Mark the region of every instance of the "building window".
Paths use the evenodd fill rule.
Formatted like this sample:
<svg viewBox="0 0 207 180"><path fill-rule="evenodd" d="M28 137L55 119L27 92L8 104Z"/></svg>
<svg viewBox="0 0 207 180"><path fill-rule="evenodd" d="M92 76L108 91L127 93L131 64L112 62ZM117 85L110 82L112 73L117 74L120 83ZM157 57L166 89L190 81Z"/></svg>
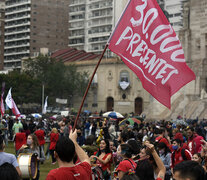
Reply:
<svg viewBox="0 0 207 180"><path fill-rule="evenodd" d="M120 74L120 82L126 81L124 82L129 82L129 75L128 71L122 71Z"/></svg>

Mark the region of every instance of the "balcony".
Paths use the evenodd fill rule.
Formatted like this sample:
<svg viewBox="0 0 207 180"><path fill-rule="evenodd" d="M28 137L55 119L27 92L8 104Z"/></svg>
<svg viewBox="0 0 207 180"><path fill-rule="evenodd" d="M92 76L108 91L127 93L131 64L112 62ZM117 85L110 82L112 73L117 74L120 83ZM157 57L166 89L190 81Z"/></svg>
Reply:
<svg viewBox="0 0 207 180"><path fill-rule="evenodd" d="M81 5L85 5L86 4L85 0L74 0L74 1L70 3L69 7L77 6Z"/></svg>
<svg viewBox="0 0 207 180"><path fill-rule="evenodd" d="M101 22L95 23L95 22L90 24L90 25L87 26L92 27L96 27L105 26L112 25L112 20L108 22Z"/></svg>
<svg viewBox="0 0 207 180"><path fill-rule="evenodd" d="M5 33L5 36L12 35L21 34L22 33L26 33L30 32L30 29L25 29L21 30L17 30L12 32L9 32Z"/></svg>
<svg viewBox="0 0 207 180"><path fill-rule="evenodd" d="M5 43L10 42L19 41L24 40L28 40L26 39L30 40L30 36L25 36L23 37L10 39L5 39Z"/></svg>
<svg viewBox="0 0 207 180"><path fill-rule="evenodd" d="M88 44L96 44L105 43L109 40L108 39L106 40L100 40L92 42L88 42Z"/></svg>
<svg viewBox="0 0 207 180"><path fill-rule="evenodd" d="M94 4L94 6L90 8L89 6L89 10L91 11L94 11L108 9L113 9L113 5L111 4L104 5L98 4L96 7Z"/></svg>
<svg viewBox="0 0 207 180"><path fill-rule="evenodd" d="M71 44L69 43L70 48L71 47L84 46L84 43Z"/></svg>
<svg viewBox="0 0 207 180"><path fill-rule="evenodd" d="M32 24L29 22L25 22L27 23L21 23L17 24L7 25L6 24L5 29L16 28L17 27L26 26Z"/></svg>
<svg viewBox="0 0 207 180"><path fill-rule="evenodd" d="M10 56L24 54L29 54L31 52L29 50L25 50L25 51L18 52L4 53L4 56Z"/></svg>
<svg viewBox="0 0 207 180"><path fill-rule="evenodd" d="M31 11L31 8L29 7L27 8L23 8L16 11L8 12L5 13L6 17L7 15L18 14L19 13Z"/></svg>
<svg viewBox="0 0 207 180"><path fill-rule="evenodd" d="M85 14L85 11L77 11L73 12L69 12L69 16L82 14Z"/></svg>
<svg viewBox="0 0 207 180"><path fill-rule="evenodd" d="M112 13L109 14L99 15L98 16L90 15L89 16L90 19L98 19L103 18L112 17Z"/></svg>
<svg viewBox="0 0 207 180"><path fill-rule="evenodd" d="M84 24L83 26L77 27L69 27L69 31L80 30L84 29L83 30L85 29Z"/></svg>
<svg viewBox="0 0 207 180"><path fill-rule="evenodd" d="M111 32L94 32L90 34L88 34L88 38L101 37L106 36L110 36Z"/></svg>
<svg viewBox="0 0 207 180"><path fill-rule="evenodd" d="M31 0L26 0L24 1L15 3L9 4L11 5L7 4L6 7L7 9L10 8L24 5L31 4Z"/></svg>
<svg viewBox="0 0 207 180"><path fill-rule="evenodd" d="M11 49L15 48L28 47L30 46L30 43L26 43L26 44L15 45L11 46L5 46L4 49Z"/></svg>
<svg viewBox="0 0 207 180"><path fill-rule="evenodd" d="M89 4L91 4L95 2L104 2L101 0L90 0Z"/></svg>
<svg viewBox="0 0 207 180"><path fill-rule="evenodd" d="M83 38L85 36L83 35L70 35L69 38L70 39Z"/></svg>
<svg viewBox="0 0 207 180"><path fill-rule="evenodd" d="M31 15L29 13L28 15L19 17L15 17L11 19L5 19L5 22L10 22L19 20L23 19L27 19L31 17Z"/></svg>
<svg viewBox="0 0 207 180"><path fill-rule="evenodd" d="M21 60L22 59L18 59L6 60L5 58L4 63L10 64L8 63L16 62L20 62Z"/></svg>
<svg viewBox="0 0 207 180"><path fill-rule="evenodd" d="M85 17L77 19L72 19L68 18L70 19L70 23L76 22L85 21Z"/></svg>

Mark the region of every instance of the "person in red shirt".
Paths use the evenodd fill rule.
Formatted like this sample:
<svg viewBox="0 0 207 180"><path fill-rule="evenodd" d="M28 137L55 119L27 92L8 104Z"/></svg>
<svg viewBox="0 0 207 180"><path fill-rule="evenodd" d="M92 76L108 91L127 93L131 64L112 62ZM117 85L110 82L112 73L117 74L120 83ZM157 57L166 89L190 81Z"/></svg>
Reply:
<svg viewBox="0 0 207 180"><path fill-rule="evenodd" d="M59 136L58 130L55 128L53 128L50 134L50 147L49 145L50 154L52 158L52 164L55 164L56 162L56 160L54 154L55 147L58 140Z"/></svg>
<svg viewBox="0 0 207 180"><path fill-rule="evenodd" d="M127 144L122 144L120 145L121 149L121 155L123 158L123 159L119 164L115 171L118 173L118 178L120 179L125 175L123 174L128 174L130 171L135 172L135 170L137 166L137 165L133 160L132 158L133 150L131 146Z"/></svg>
<svg viewBox="0 0 207 180"><path fill-rule="evenodd" d="M36 137L37 135L38 141L42 152L43 151L44 152L45 136L45 131L41 129L41 126L37 126L37 130L35 132Z"/></svg>
<svg viewBox="0 0 207 180"><path fill-rule="evenodd" d="M192 155L189 150L181 148L181 143L180 139L174 139L172 145L173 151L171 157L171 169L173 168L179 163L186 160L191 160L192 156Z"/></svg>
<svg viewBox="0 0 207 180"><path fill-rule="evenodd" d="M21 128L19 133L16 133L14 141L15 141L15 146L16 154L17 152L22 146L22 145L26 144L27 138L26 139L26 134L23 129L22 130Z"/></svg>
<svg viewBox="0 0 207 180"><path fill-rule="evenodd" d="M165 129L161 128L156 130L159 135L157 135L159 136L155 138L155 141L157 144L162 142L166 144L166 146L170 148L170 144L168 140L165 136Z"/></svg>
<svg viewBox="0 0 207 180"><path fill-rule="evenodd" d="M92 175L91 169L90 160L86 153L84 151L78 144L76 140L77 138L77 131L75 130L76 131L70 133L70 138L64 136L60 138L57 142L54 153L58 163L59 167L59 168L51 170L48 174L46 178L46 180L92 180L92 178L91 173ZM73 160L76 153L80 161L80 163L76 164L73 163Z"/></svg>
<svg viewBox="0 0 207 180"><path fill-rule="evenodd" d="M201 136L200 136L194 132L194 128L192 127L188 127L187 130L188 141L187 142L187 147L188 149L191 153L193 156L196 152L197 153L201 152L203 142L201 140L205 139Z"/></svg>

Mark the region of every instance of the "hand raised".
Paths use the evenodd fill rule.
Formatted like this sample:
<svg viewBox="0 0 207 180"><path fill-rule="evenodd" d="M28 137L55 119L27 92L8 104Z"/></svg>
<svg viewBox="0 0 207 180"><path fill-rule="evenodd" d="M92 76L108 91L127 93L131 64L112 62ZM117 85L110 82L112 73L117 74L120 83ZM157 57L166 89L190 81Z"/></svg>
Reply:
<svg viewBox="0 0 207 180"><path fill-rule="evenodd" d="M77 129L75 129L74 133L71 129L69 136L69 137L72 141L76 141L77 139Z"/></svg>

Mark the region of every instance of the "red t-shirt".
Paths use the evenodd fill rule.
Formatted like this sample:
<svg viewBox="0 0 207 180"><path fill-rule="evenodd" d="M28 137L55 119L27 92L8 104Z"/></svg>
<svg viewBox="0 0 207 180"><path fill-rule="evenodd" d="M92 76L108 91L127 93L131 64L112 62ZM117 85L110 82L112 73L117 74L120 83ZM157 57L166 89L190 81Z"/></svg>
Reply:
<svg viewBox="0 0 207 180"><path fill-rule="evenodd" d="M20 132L21 133L16 133L15 140L15 146L16 150L19 150L22 146L22 145L26 144L26 133Z"/></svg>
<svg viewBox="0 0 207 180"><path fill-rule="evenodd" d="M50 145L49 150L54 150L59 137L59 134L57 133L51 133L50 136Z"/></svg>
<svg viewBox="0 0 207 180"><path fill-rule="evenodd" d="M40 146L45 144L45 138L44 140L45 134L45 132L44 131L40 129L40 130L35 131L35 135L37 136L38 140Z"/></svg>
<svg viewBox="0 0 207 180"><path fill-rule="evenodd" d="M131 169L133 169L135 172L135 170L137 166L137 164L131 159L127 160L124 160L120 162L116 170L116 172L120 171L127 172Z"/></svg>
<svg viewBox="0 0 207 180"><path fill-rule="evenodd" d="M63 167L52 170L49 172L46 178L46 180L92 180L92 176L91 167L89 163L85 162L78 164L72 167Z"/></svg>

